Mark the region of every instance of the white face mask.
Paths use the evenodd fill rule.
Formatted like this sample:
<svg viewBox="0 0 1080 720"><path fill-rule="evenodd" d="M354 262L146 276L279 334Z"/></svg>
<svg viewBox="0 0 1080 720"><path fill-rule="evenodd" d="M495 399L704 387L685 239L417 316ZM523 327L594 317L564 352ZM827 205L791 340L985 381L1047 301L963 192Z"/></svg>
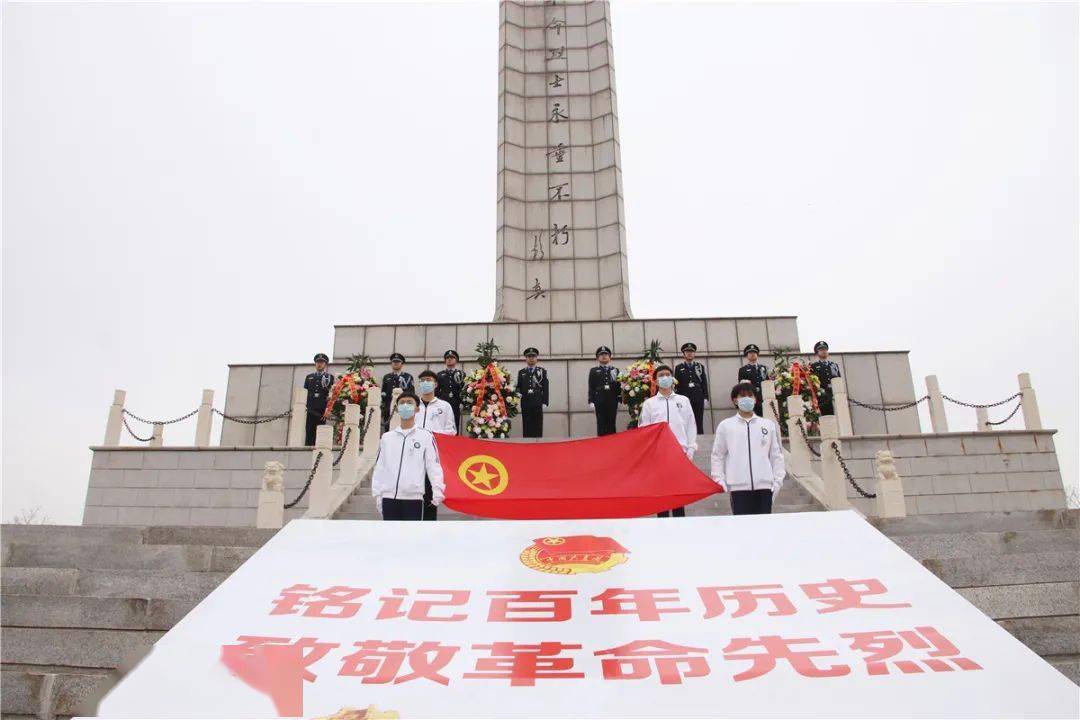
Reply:
<svg viewBox="0 0 1080 720"><path fill-rule="evenodd" d="M737 405L740 411L745 412L751 412L755 409L756 400L754 397L742 396L737 399Z"/></svg>
<svg viewBox="0 0 1080 720"><path fill-rule="evenodd" d="M422 380L418 385L421 394L426 394L434 392L435 388L435 382L428 380Z"/></svg>
<svg viewBox="0 0 1080 720"><path fill-rule="evenodd" d="M402 420L408 420L413 417L416 411L416 406L411 403L403 403L398 406L398 413Z"/></svg>
<svg viewBox="0 0 1080 720"><path fill-rule="evenodd" d="M674 378L669 375L665 376L662 376L657 379L657 383L660 388L664 389L668 389L672 387L674 383Z"/></svg>

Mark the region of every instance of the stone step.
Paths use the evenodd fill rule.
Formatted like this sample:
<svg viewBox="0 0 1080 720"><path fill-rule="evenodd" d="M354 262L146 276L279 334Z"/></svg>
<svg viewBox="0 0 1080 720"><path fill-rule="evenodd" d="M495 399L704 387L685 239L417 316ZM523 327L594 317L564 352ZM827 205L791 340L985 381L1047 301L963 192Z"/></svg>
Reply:
<svg viewBox="0 0 1080 720"><path fill-rule="evenodd" d="M207 545L229 547L259 547L272 537L277 531L246 527L126 526L78 526L5 524L0 527L0 543L62 545L123 544L162 545Z"/></svg>
<svg viewBox="0 0 1080 720"><path fill-rule="evenodd" d="M252 547L226 547L207 545L170 545L112 544L33 544L11 543L6 546L4 567L69 568L113 570L153 570L159 572L207 571L230 572L238 568L257 549Z"/></svg>
<svg viewBox="0 0 1080 720"><path fill-rule="evenodd" d="M1075 552L1037 552L999 555L984 555L958 558L926 559L921 563L942 580L954 588L984 587L1002 585L1019 585L1039 583L1074 582L1080 578L1080 569Z"/></svg>
<svg viewBox="0 0 1080 720"><path fill-rule="evenodd" d="M50 718L55 716L90 715L95 711L97 701L115 683L112 675L107 671L66 668L39 668L35 666L5 666L0 673L3 691L0 695L0 712L4 717L23 716L39 718Z"/></svg>
<svg viewBox="0 0 1080 720"><path fill-rule="evenodd" d="M52 594L110 598L182 599L202 599L228 577L229 572L183 572L161 573L124 570L83 570L44 568L3 568L0 572L0 594L5 595L33 595Z"/></svg>
<svg viewBox="0 0 1080 720"><path fill-rule="evenodd" d="M1080 530L1073 529L1053 530L1041 530L1023 531L976 532L915 535L900 535L889 538L896 544L918 560L933 558L937 559L970 557L988 554L997 555L1055 551L1080 553Z"/></svg>
<svg viewBox="0 0 1080 720"><path fill-rule="evenodd" d="M1062 582L963 588L957 592L990 617L996 620L1030 617L1080 615L1080 582Z"/></svg>
<svg viewBox="0 0 1080 720"><path fill-rule="evenodd" d="M1080 685L1080 655L1075 655L1071 656L1050 656L1045 658L1051 665L1069 679L1075 684Z"/></svg>
<svg viewBox="0 0 1080 720"><path fill-rule="evenodd" d="M869 520L882 532L893 538L905 535L917 535L974 532L1028 531L1038 529L1068 529L1080 527L1080 510L1076 509L1001 512L956 513L913 516L901 518L878 518Z"/></svg>
<svg viewBox="0 0 1080 720"><path fill-rule="evenodd" d="M5 665L13 663L25 665L52 665L82 668L113 669L144 654L165 633L160 631L89 629L2 627L0 631L0 659Z"/></svg>
<svg viewBox="0 0 1080 720"><path fill-rule="evenodd" d="M1080 655L1080 615L1007 619L999 621L1000 625L1029 648L1041 656L1073 656Z"/></svg>
<svg viewBox="0 0 1080 720"><path fill-rule="evenodd" d="M4 595L0 596L0 613L4 627L39 627L140 630L168 630L193 609L200 600L193 598L179 599L114 598L52 595Z"/></svg>

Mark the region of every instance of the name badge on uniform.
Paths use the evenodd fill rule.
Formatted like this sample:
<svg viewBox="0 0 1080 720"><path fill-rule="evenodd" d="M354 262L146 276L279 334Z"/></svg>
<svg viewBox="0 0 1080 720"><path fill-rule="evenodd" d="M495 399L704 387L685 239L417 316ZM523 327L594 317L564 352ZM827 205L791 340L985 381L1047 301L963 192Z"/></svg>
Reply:
<svg viewBox="0 0 1080 720"><path fill-rule="evenodd" d="M610 386L611 385L605 384L603 389L606 390L610 390Z"/></svg>
<svg viewBox="0 0 1080 720"><path fill-rule="evenodd" d="M535 391L531 388L526 391L530 394L531 394Z"/></svg>
<svg viewBox="0 0 1080 720"><path fill-rule="evenodd" d="M413 446L415 449L419 449L421 448L421 444L418 442L414 441Z"/></svg>
<svg viewBox="0 0 1080 720"><path fill-rule="evenodd" d="M688 387L691 388L695 387L695 383L691 382L689 384L688 382Z"/></svg>

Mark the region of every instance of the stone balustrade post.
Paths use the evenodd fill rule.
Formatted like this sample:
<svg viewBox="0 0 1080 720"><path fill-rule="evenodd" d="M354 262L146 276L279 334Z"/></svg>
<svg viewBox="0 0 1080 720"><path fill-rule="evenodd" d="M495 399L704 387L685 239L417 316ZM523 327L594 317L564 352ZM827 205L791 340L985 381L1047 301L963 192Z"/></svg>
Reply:
<svg viewBox="0 0 1080 720"><path fill-rule="evenodd" d="M212 425L212 410L214 395L213 389L204 389L202 392L202 397L197 416L195 439L195 445L198 447L208 447L210 444L210 440Z"/></svg>
<svg viewBox="0 0 1080 720"><path fill-rule="evenodd" d="M123 413L126 396L126 391L118 389L114 391L114 399L109 409L105 434L103 445L106 447L114 447L120 445L120 439L123 426Z"/></svg>
<svg viewBox="0 0 1080 720"><path fill-rule="evenodd" d="M265 463L261 489L258 498L256 528L279 529L284 525L284 465L277 461L270 461Z"/></svg>
<svg viewBox="0 0 1080 720"><path fill-rule="evenodd" d="M876 483L875 515L882 518L897 517L905 517L907 513L902 480L897 472L894 458L891 452L887 450L881 450L876 453L874 465L875 469Z"/></svg>
<svg viewBox="0 0 1080 720"><path fill-rule="evenodd" d="M402 393L401 388L394 388L392 394L389 411L390 415L389 428L394 429L400 427L401 421L400 417L396 411L397 404L397 400Z"/></svg>
<svg viewBox="0 0 1080 720"><path fill-rule="evenodd" d="M776 394L774 381L770 379L766 379L762 384L763 415L767 419L774 421L779 427L779 406Z"/></svg>
<svg viewBox="0 0 1080 720"><path fill-rule="evenodd" d="M150 447L163 447L163 441L164 425L160 423L155 423L153 426L152 435L148 445Z"/></svg>
<svg viewBox="0 0 1080 720"><path fill-rule="evenodd" d="M287 443L289 447L303 447L305 443L306 423L307 414L306 405L306 390L300 387L293 390L292 409L289 423Z"/></svg>
<svg viewBox="0 0 1080 720"><path fill-rule="evenodd" d="M345 407L342 440L343 444L341 459L339 465L338 484L345 485L355 484L360 455L359 448L362 441L360 434L361 409L359 404L347 403Z"/></svg>
<svg viewBox="0 0 1080 720"><path fill-rule="evenodd" d="M980 407L976 409L976 432L988 432L993 428L989 425L988 410L987 408Z"/></svg>
<svg viewBox="0 0 1080 720"><path fill-rule="evenodd" d="M332 486L333 454L332 442L333 436L333 427L329 424L318 426L316 433L316 442L312 452L312 466L321 452L322 456L311 483L309 491L309 512L316 517L327 517L330 512L331 490Z"/></svg>
<svg viewBox="0 0 1080 720"><path fill-rule="evenodd" d="M1034 388L1032 387L1029 373L1020 373L1018 377L1021 395L1021 409L1024 417L1025 429L1030 430L1041 430L1043 427Z"/></svg>
<svg viewBox="0 0 1080 720"><path fill-rule="evenodd" d="M803 418L804 410L804 403L801 397L793 394L787 398L787 407L788 415L787 424L789 443L790 466L789 471L796 475L812 475L810 448L803 438L796 421Z"/></svg>
<svg viewBox="0 0 1080 720"><path fill-rule="evenodd" d="M838 422L839 432L840 436L845 437L849 437L853 435L853 429L846 385L844 378L833 378L831 384L834 412Z"/></svg>
<svg viewBox="0 0 1080 720"><path fill-rule="evenodd" d="M925 378L927 392L929 399L929 407L932 429L934 433L949 433L945 411L943 395L940 389L938 379L936 375L930 375Z"/></svg>
<svg viewBox="0 0 1080 720"><path fill-rule="evenodd" d="M382 419L381 406L381 395L379 387L371 387L367 392L367 412L370 418L366 427L363 445L363 457L374 460L377 456L379 443L381 436Z"/></svg>
<svg viewBox="0 0 1080 720"><path fill-rule="evenodd" d="M820 446L822 477L825 490L826 505L829 510L839 510L849 508L850 504L847 497L847 480L836 454L838 449L842 450L839 439L839 430L836 416L821 416L819 423L821 436ZM832 448L835 442L837 449Z"/></svg>

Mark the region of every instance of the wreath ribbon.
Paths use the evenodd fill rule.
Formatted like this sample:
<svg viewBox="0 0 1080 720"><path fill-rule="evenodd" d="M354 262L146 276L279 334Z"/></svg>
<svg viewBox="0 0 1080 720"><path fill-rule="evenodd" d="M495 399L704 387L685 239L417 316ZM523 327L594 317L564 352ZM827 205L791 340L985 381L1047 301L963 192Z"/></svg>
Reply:
<svg viewBox="0 0 1080 720"><path fill-rule="evenodd" d="M489 363L477 384L477 399L474 405L472 415L475 417L479 417L480 410L484 403L489 386L495 392L502 415L506 418L507 414L504 398L501 391L502 385L502 377L496 368L494 363ZM489 377L491 380L489 385Z"/></svg>
<svg viewBox="0 0 1080 720"><path fill-rule="evenodd" d="M791 365L791 370L793 381L793 393L797 395L801 394L802 381L805 379L807 387L810 391L812 404L814 411L820 413L817 394L814 390L810 378L810 374L809 369L802 367L797 360Z"/></svg>

